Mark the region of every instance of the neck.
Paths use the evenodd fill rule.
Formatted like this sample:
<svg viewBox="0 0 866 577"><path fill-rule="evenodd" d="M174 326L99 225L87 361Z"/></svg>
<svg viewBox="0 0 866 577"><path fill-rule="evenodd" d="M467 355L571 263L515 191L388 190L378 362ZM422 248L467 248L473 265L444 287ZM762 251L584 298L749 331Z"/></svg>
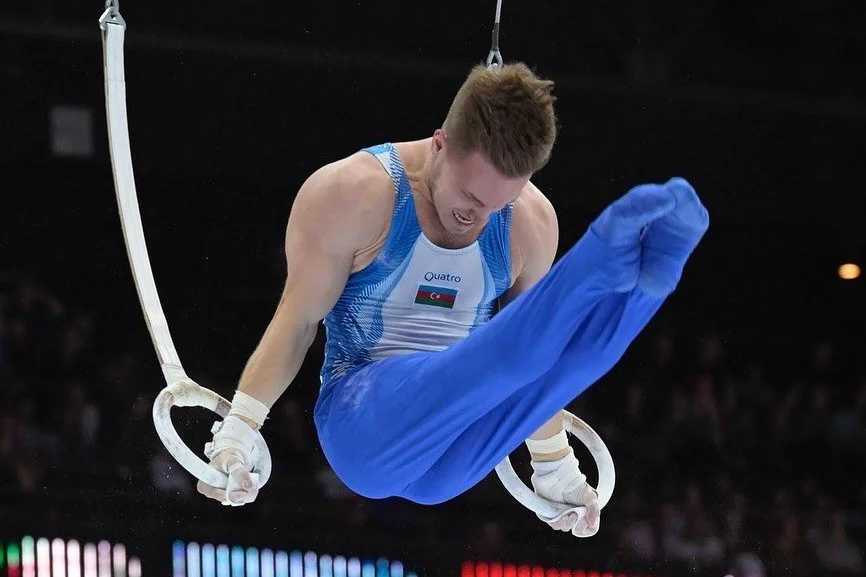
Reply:
<svg viewBox="0 0 866 577"><path fill-rule="evenodd" d="M432 157L429 153L432 138L418 140L405 143L405 153L401 153L402 160L404 169L412 185L413 191L416 199L424 200L432 205L432 194L428 183L432 169Z"/></svg>
<svg viewBox="0 0 866 577"><path fill-rule="evenodd" d="M471 231L464 235L454 236L443 227L436 213L429 182L432 173L433 161L430 151L432 138L402 143L400 153L404 169L411 185L417 213L422 229L429 240L441 248L450 249L456 249L463 248L471 244L476 240L477 232Z"/></svg>

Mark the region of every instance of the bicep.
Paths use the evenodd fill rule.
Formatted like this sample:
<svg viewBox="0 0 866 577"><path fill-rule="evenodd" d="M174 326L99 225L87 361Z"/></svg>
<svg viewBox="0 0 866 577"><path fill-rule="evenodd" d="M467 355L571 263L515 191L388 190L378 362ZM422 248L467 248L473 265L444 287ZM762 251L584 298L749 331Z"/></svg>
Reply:
<svg viewBox="0 0 866 577"><path fill-rule="evenodd" d="M315 246L307 240L287 243L287 276L280 305L288 305L306 322L310 324L319 323L333 307L342 293L351 271L352 257L330 251L320 246Z"/></svg>
<svg viewBox="0 0 866 577"><path fill-rule="evenodd" d="M322 320L334 306L342 293L351 271L357 244L357 238L360 233L342 212L343 206L339 201L339 195L323 175L314 175L299 191L290 214L285 236L286 280L280 306L291 308L300 319L310 324L315 324Z"/></svg>

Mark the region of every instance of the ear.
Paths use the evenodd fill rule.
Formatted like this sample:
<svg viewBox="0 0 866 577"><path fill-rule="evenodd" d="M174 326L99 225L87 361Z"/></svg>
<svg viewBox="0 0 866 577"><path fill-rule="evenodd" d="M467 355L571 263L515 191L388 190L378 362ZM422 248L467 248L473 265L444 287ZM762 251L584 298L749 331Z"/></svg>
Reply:
<svg viewBox="0 0 866 577"><path fill-rule="evenodd" d="M436 153L443 149L445 147L447 140L447 135L444 129L440 128L435 130L433 136L431 140L431 152Z"/></svg>

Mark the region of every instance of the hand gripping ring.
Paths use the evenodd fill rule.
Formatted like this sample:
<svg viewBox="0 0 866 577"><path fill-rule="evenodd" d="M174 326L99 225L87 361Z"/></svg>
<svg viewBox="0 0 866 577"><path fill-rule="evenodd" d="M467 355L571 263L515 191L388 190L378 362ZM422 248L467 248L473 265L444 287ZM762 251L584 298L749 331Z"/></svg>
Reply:
<svg viewBox="0 0 866 577"><path fill-rule="evenodd" d="M588 448L596 463L599 477L597 489L599 500L599 507L603 508L609 501L613 493L615 484L615 471L613 459L608 449L598 434L586 423L567 411L562 411L565 430L577 438ZM545 519L552 520L568 512L577 512L580 519L585 513L585 506L575 507L571 505L550 501L538 495L521 480L513 468L507 455L495 468L497 474L504 486L520 504Z"/></svg>
<svg viewBox="0 0 866 577"><path fill-rule="evenodd" d="M228 476L205 462L186 445L176 431L170 416L171 407L201 407L211 410L223 418L227 416L231 408L231 403L213 391L200 386L191 380L185 379L173 383L162 390L157 397L153 406L153 421L160 439L171 455L193 476L211 486L222 489L227 488ZM256 444L258 459L253 465L251 473L259 475L259 489L266 484L271 474L272 463L268 447L261 433L257 432Z"/></svg>

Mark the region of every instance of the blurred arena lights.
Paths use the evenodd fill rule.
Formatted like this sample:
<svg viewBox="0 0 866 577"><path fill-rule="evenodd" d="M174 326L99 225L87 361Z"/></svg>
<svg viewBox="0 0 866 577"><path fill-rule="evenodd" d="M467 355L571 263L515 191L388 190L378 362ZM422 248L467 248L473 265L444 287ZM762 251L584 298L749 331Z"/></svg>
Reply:
<svg viewBox="0 0 866 577"><path fill-rule="evenodd" d="M379 558L375 561L337 555L322 554L309 551L276 551L266 548L205 544L194 542L175 541L173 545L173 577L418 577L416 572L404 572L403 562Z"/></svg>
<svg viewBox="0 0 866 577"><path fill-rule="evenodd" d="M25 536L18 542L0 543L0 577L142 577L142 567L140 559L134 556L128 557L124 544L113 544L106 540L82 545L78 540L56 538L52 540L42 537Z"/></svg>
<svg viewBox="0 0 866 577"><path fill-rule="evenodd" d="M620 572L600 571L601 570L548 568L535 565L495 562L468 561L463 563L461 570L461 577L653 577L647 574L628 574Z"/></svg>
<svg viewBox="0 0 866 577"><path fill-rule="evenodd" d="M860 267L856 264L852 263L845 263L840 265L838 269L838 275L841 279L846 280L852 280L857 279L860 275L861 271Z"/></svg>

